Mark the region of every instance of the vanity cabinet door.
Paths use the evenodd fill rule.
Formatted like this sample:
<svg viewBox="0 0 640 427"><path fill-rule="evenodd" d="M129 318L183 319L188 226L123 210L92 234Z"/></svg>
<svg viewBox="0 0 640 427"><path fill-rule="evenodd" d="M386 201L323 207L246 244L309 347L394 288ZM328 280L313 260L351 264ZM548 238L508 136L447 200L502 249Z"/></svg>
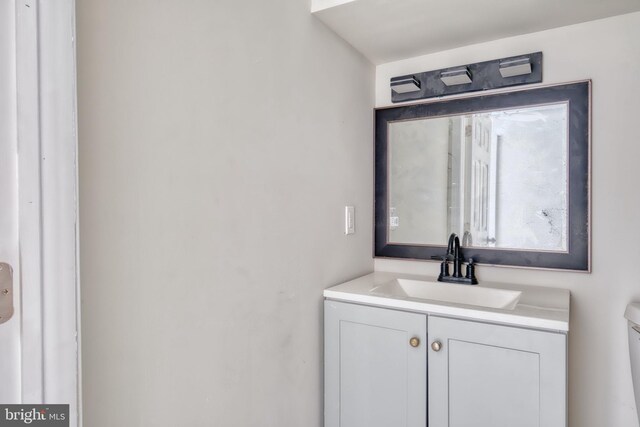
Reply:
<svg viewBox="0 0 640 427"><path fill-rule="evenodd" d="M428 326L430 348L428 353L429 375L429 427L565 427L567 418L566 411L566 334L547 332L430 316Z"/></svg>
<svg viewBox="0 0 640 427"><path fill-rule="evenodd" d="M426 377L426 315L325 300L325 427L426 427L427 390Z"/></svg>

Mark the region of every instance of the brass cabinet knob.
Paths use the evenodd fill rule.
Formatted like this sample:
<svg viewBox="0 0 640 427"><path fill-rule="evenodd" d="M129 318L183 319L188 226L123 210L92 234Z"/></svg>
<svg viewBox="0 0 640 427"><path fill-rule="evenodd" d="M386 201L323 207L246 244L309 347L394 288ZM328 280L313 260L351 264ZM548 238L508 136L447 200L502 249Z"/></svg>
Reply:
<svg viewBox="0 0 640 427"><path fill-rule="evenodd" d="M420 343L420 342L419 338L415 337L412 337L409 342L412 347L418 347Z"/></svg>
<svg viewBox="0 0 640 427"><path fill-rule="evenodd" d="M432 350L436 352L440 351L442 347L442 343L438 341L434 341L431 345Z"/></svg>

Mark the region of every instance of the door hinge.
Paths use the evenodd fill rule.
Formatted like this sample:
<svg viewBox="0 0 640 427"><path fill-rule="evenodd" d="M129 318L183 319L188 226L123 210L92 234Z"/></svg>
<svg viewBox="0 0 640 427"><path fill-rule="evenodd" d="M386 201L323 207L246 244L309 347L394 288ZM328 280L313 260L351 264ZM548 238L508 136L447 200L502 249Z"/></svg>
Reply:
<svg viewBox="0 0 640 427"><path fill-rule="evenodd" d="M9 320L12 316L14 312L13 299L13 274L12 267L6 263L0 263L0 324L1 324Z"/></svg>

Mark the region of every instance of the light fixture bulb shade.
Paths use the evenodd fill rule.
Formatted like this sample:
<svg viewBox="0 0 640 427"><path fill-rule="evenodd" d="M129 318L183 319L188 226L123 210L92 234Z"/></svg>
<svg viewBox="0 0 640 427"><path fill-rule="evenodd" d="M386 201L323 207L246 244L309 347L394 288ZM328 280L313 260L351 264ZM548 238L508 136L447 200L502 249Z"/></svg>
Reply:
<svg viewBox="0 0 640 427"><path fill-rule="evenodd" d="M446 86L450 86L468 84L472 83L472 79L471 74L468 68L464 66L464 68L449 70L441 72L440 77L442 81Z"/></svg>
<svg viewBox="0 0 640 427"><path fill-rule="evenodd" d="M409 77L405 77L395 78L391 79L390 85L393 92L400 94L415 92L420 91L421 87L420 81L413 76Z"/></svg>
<svg viewBox="0 0 640 427"><path fill-rule="evenodd" d="M505 78L531 74L532 70L530 58L528 56L523 58L519 58L501 61L499 65L499 70L502 77Z"/></svg>

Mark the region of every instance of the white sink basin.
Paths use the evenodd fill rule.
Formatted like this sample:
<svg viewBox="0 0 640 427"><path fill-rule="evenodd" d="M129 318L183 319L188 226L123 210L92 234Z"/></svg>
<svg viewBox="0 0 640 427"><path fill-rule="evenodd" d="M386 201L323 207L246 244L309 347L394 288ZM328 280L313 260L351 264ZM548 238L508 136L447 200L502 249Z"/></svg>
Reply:
<svg viewBox="0 0 640 427"><path fill-rule="evenodd" d="M404 279L396 279L390 282L372 289L372 294L393 298L414 299L446 302L498 309L513 310L516 306L522 293L521 291L508 290L471 285L465 285Z"/></svg>

